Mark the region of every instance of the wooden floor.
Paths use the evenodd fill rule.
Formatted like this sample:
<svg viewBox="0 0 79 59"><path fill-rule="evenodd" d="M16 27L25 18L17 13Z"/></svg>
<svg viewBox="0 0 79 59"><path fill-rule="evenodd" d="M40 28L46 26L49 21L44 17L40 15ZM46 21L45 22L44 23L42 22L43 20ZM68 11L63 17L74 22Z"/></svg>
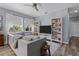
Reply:
<svg viewBox="0 0 79 59"><path fill-rule="evenodd" d="M8 45L4 45L6 46L0 46L0 56L15 56L15 54L14 53Z"/></svg>
<svg viewBox="0 0 79 59"><path fill-rule="evenodd" d="M65 55L70 55L75 56L79 56L79 37L71 37L69 43L69 44L66 48Z"/></svg>
<svg viewBox="0 0 79 59"><path fill-rule="evenodd" d="M56 53L55 55L58 56L79 56L79 37L71 37L68 45L63 44L60 48Z"/></svg>
<svg viewBox="0 0 79 59"><path fill-rule="evenodd" d="M79 37L72 37L72 39L71 37L68 45L64 44L55 52L54 56L79 56ZM15 54L14 53L8 45L6 45L1 47L0 48L0 56L15 56Z"/></svg>

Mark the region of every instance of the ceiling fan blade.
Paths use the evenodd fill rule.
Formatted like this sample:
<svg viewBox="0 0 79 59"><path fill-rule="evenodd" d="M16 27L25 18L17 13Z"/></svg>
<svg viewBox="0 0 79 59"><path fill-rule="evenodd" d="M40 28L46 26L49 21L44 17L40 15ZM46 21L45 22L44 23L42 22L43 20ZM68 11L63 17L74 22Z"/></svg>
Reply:
<svg viewBox="0 0 79 59"><path fill-rule="evenodd" d="M32 5L23 5L26 6L34 6Z"/></svg>
<svg viewBox="0 0 79 59"><path fill-rule="evenodd" d="M25 4L24 6L29 6L33 7L36 11L39 11L38 6L39 3L32 3L34 4L30 5Z"/></svg>

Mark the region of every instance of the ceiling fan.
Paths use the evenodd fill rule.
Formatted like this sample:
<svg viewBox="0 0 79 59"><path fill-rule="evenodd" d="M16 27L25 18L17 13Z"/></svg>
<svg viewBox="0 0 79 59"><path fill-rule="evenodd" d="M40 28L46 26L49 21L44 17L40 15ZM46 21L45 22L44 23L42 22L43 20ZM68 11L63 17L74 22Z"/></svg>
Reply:
<svg viewBox="0 0 79 59"><path fill-rule="evenodd" d="M31 6L37 11L39 11L38 6L40 3L32 3L34 4L30 5L25 4L24 6Z"/></svg>

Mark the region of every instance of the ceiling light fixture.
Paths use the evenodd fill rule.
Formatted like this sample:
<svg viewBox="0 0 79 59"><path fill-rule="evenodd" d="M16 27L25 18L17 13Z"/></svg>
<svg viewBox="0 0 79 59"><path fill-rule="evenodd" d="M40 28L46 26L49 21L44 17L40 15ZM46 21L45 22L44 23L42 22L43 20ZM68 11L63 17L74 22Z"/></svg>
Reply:
<svg viewBox="0 0 79 59"><path fill-rule="evenodd" d="M77 13L78 11L79 10L74 10L74 13Z"/></svg>

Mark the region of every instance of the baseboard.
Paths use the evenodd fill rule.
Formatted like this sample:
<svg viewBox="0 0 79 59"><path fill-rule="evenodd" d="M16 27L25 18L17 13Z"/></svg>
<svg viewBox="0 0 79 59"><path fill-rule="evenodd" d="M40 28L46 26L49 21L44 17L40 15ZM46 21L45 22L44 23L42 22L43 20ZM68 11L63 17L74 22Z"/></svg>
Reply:
<svg viewBox="0 0 79 59"><path fill-rule="evenodd" d="M69 38L74 37L75 37L79 38L79 36L72 36Z"/></svg>

